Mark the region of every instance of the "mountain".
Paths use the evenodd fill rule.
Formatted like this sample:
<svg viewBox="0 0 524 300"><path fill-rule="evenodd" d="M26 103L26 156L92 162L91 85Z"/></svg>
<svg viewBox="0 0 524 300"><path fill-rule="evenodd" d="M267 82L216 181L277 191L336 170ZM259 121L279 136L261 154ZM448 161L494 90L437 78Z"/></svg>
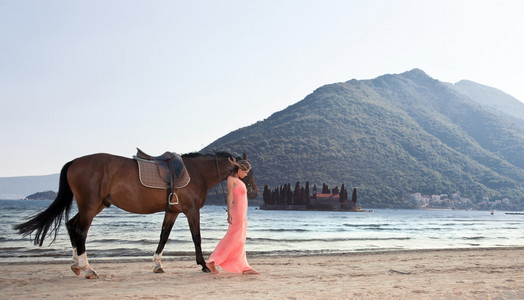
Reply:
<svg viewBox="0 0 524 300"><path fill-rule="evenodd" d="M506 115L508 119L522 127L524 131L524 107L523 103L511 96L497 89L466 80L462 80L454 84L454 88L459 92L470 97L470 99L488 110L494 110Z"/></svg>
<svg viewBox="0 0 524 300"><path fill-rule="evenodd" d="M330 187L339 186L344 183L347 188L357 188L361 205L365 207L408 207L404 198L408 193L449 194L457 192L475 202L508 198L515 207L524 207L524 131L520 124L524 119L518 112L524 108L524 104L498 90L467 81L462 81L454 85L431 78L421 70L415 69L401 74L387 74L371 80L354 80L322 86L299 102L273 114L269 118L225 135L206 147L202 151L222 150L237 153L246 152L253 165L258 186L262 188L266 185L272 188L286 183L309 182L318 186L327 183ZM509 102L512 108L508 112Z"/></svg>
<svg viewBox="0 0 524 300"><path fill-rule="evenodd" d="M5 177L0 177L0 199L7 200L23 199L29 195L38 192L53 190L51 191L58 191L59 174L51 174L53 175L35 176Z"/></svg>

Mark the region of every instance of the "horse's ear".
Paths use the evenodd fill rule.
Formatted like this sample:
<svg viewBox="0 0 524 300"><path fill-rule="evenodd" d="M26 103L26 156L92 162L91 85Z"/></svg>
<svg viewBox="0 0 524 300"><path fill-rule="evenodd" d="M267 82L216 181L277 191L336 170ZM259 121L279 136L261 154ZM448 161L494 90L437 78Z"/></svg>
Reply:
<svg viewBox="0 0 524 300"><path fill-rule="evenodd" d="M247 156L245 152L243 154L243 160L247 160Z"/></svg>

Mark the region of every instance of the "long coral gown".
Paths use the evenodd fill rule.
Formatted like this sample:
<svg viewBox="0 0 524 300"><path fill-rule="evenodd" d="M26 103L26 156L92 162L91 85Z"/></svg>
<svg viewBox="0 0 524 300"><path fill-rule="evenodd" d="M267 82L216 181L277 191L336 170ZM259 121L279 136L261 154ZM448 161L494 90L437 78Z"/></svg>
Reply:
<svg viewBox="0 0 524 300"><path fill-rule="evenodd" d="M247 229L247 210L248 206L246 186L240 179L236 178L237 181L233 190L232 222L229 226L225 235L221 240L209 258L208 263L214 262L216 266L220 266L223 270L234 273L239 273L245 270L250 270L251 268L247 262L245 250L246 233Z"/></svg>

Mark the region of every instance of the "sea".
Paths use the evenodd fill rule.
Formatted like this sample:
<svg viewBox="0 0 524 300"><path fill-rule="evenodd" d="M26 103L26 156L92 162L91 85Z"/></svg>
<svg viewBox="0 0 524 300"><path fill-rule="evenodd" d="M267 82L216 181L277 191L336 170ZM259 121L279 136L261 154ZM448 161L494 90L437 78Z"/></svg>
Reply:
<svg viewBox="0 0 524 300"><path fill-rule="evenodd" d="M245 248L248 256L275 256L375 252L405 250L511 247L524 247L524 215L507 214L503 211L493 211L377 209L372 212L305 211L288 211L260 210L257 205L248 208L248 228ZM152 259L159 240L164 213L144 215L132 214L113 206L104 210L94 219L88 235L86 246L89 260L140 259ZM0 200L0 263L71 261L71 246L65 225L61 226L55 241L48 237L42 247L35 246L29 236L23 237L13 230L14 225L21 223L50 205L51 201L11 200ZM202 247L205 258L209 255L228 229L226 206L207 205L201 209L201 225ZM194 248L186 217L180 213L163 252L164 260L171 258L195 258ZM71 217L76 213L73 206Z"/></svg>

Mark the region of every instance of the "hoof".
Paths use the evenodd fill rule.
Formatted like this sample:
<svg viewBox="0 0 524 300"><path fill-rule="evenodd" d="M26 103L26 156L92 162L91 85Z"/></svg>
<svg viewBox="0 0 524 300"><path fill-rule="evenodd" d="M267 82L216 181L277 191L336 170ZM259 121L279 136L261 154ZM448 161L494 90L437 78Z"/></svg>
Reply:
<svg viewBox="0 0 524 300"><path fill-rule="evenodd" d="M155 267L153 271L155 273L165 273L165 270L161 267Z"/></svg>
<svg viewBox="0 0 524 300"><path fill-rule="evenodd" d="M206 273L210 273L211 271L205 264L202 268L202 271Z"/></svg>
<svg viewBox="0 0 524 300"><path fill-rule="evenodd" d="M99 277L99 276L96 271L92 270L94 271L92 271L87 274L86 274L85 278L88 279L98 279Z"/></svg>
<svg viewBox="0 0 524 300"><path fill-rule="evenodd" d="M81 271L81 269L78 265L74 264L75 265L71 265L71 269L77 276L80 275Z"/></svg>

